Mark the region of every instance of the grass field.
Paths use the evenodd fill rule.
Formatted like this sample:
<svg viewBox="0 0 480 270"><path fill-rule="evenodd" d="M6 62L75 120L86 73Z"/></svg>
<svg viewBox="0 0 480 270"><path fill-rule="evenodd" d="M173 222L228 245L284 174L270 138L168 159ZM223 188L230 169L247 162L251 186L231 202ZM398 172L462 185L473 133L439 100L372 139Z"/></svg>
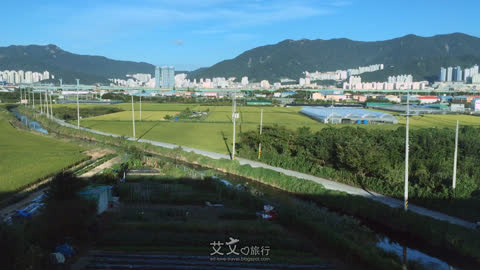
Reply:
<svg viewBox="0 0 480 270"><path fill-rule="evenodd" d="M137 137L171 143L229 154L231 146L233 129L231 120L232 110L231 106L203 106L196 104L176 104L142 103L142 122L139 121L139 103L135 103L136 132ZM302 107L253 107L237 106L240 117L237 122L237 132L259 129L260 111L264 109L263 118L264 125L270 125L277 124L294 130L304 126L316 131L330 126L342 128L346 125L329 125L323 124L299 113ZM83 126L107 132L128 136L132 136L131 109L131 103L111 105L127 111L83 119L81 123ZM460 124L480 127L480 117L467 115L426 115L410 117L410 128L455 128L456 120L460 120ZM208 111L208 116L202 121L191 121L181 120L177 122L163 121L166 115L175 115L188 107L193 111ZM406 124L405 117L397 116L399 125L362 125L362 127L372 129L395 129ZM61 106L74 106L72 105L57 105ZM85 106L95 106L93 105L81 105Z"/></svg>
<svg viewBox="0 0 480 270"><path fill-rule="evenodd" d="M86 155L82 154L83 149L77 146L43 136L30 133L26 131L18 130L11 126L7 119L7 112L0 112L0 192L0 199L5 196L37 180L54 173L75 163L86 157Z"/></svg>
<svg viewBox="0 0 480 270"><path fill-rule="evenodd" d="M143 111L142 109L142 120L149 121L159 121L163 120L166 115L174 116L175 115L179 113L176 111ZM90 118L92 120L101 120L101 121L105 120L109 121L116 120L114 121L123 120L132 120L132 112L130 111L123 111L121 112L113 113L99 116ZM138 121L140 120L140 114L139 112L135 112L135 120Z"/></svg>

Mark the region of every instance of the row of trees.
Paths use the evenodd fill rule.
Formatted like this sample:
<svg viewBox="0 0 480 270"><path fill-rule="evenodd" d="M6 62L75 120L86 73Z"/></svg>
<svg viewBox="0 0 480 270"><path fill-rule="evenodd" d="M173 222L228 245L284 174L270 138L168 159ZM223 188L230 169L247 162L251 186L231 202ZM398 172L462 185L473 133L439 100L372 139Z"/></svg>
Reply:
<svg viewBox="0 0 480 270"><path fill-rule="evenodd" d="M262 161L274 165L337 180L364 187L389 195L401 197L403 193L404 167L405 127L401 127L395 130L389 130L367 129L358 127L326 128L314 133L308 128L301 128L296 131L292 131L282 127L264 127L261 138L257 131L251 131L240 134L238 149L240 155L252 159L257 158L259 141L262 143ZM410 131L410 169L409 174L411 190L411 197L437 199L452 198L452 177L455 135L454 130L431 128ZM480 129L469 127L462 127L459 133L459 153L456 198L462 198L480 197L480 146Z"/></svg>
<svg viewBox="0 0 480 270"><path fill-rule="evenodd" d="M97 106L91 107L81 108L80 113L81 118L85 118L97 116L107 114L119 112L123 111L122 109L115 107L110 107L104 106L102 107ZM77 119L77 107L69 107L65 106L63 107L58 107L53 110L55 117L65 120L73 120Z"/></svg>

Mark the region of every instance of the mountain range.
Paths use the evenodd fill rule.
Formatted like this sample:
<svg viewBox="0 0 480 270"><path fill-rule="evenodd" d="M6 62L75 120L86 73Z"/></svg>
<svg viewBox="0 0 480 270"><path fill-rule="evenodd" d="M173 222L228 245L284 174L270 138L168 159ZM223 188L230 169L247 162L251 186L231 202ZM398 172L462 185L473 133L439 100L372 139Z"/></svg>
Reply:
<svg viewBox="0 0 480 270"><path fill-rule="evenodd" d="M298 79L304 72L344 70L374 64L385 64L385 70L371 73L365 73L361 76L363 81L385 81L389 75L412 74L415 80L427 80L432 81L437 78L441 66L454 66L469 67L474 64L480 64L480 38L458 33L428 37L423 37L411 35L384 41L366 42L346 39L316 40L286 40L273 45L263 46L249 50L232 59L220 62L210 67L191 72L190 78L225 77L233 77L248 76L251 82L266 79L270 81L277 81L282 78Z"/></svg>
<svg viewBox="0 0 480 270"><path fill-rule="evenodd" d="M302 76L304 71L331 71L384 63L385 70L361 74L362 81L385 81L389 75L412 74L415 80L425 80L432 81L436 79L441 66L460 66L464 68L476 64L480 64L480 38L460 33L449 34L430 37L423 37L411 35L384 41L365 42L346 39L314 40L303 39L299 40L285 40L276 44L258 47L247 51L232 59L222 61L210 67L202 68L188 73L188 78L236 77L238 81L243 76L248 76L250 81L268 80L274 82L284 78L297 79ZM48 70L58 78L63 78L65 83L73 83L75 78L80 78L82 83L108 83L108 78L124 78L127 73L154 73L154 65L142 62L122 61L114 60L100 56L81 55L68 52L61 49L55 45L46 45L12 46L0 47L0 70L21 70L41 71Z"/></svg>
<svg viewBox="0 0 480 270"><path fill-rule="evenodd" d="M57 78L62 78L64 83L74 83L76 78L79 78L82 84L90 84L97 83L104 84L108 83L108 78L125 78L125 75L131 73L154 73L154 65L142 62L122 61L114 60L101 56L79 55L62 50L58 46L50 44L45 46L37 45L0 47L0 70L26 70L41 72L47 70Z"/></svg>

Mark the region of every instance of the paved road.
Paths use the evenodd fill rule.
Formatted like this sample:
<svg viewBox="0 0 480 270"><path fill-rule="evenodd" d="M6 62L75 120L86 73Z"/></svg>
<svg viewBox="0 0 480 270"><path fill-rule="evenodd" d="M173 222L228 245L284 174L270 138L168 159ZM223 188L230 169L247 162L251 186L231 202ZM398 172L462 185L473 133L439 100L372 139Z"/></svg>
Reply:
<svg viewBox="0 0 480 270"><path fill-rule="evenodd" d="M237 158L237 159L241 165L247 164L253 167L260 167L280 172L284 174L302 179L310 180L323 185L326 189L346 192L346 193L365 197L382 203L395 208L403 207L403 201L366 190L314 176L278 167L274 167L267 164L256 161L249 160L241 158ZM471 222L435 211L430 210L413 204L409 204L409 210L413 212L439 220L445 221L471 229L475 229L475 224ZM230 155L223 154L187 147L166 143L143 139L138 139L137 141L172 149L179 147L186 151L191 152L215 159L230 159ZM122 136L81 127L80 129L86 131L102 135L116 137L120 137ZM76 126L65 122L61 120L55 119L60 125L76 128ZM127 140L133 140L133 138L128 137Z"/></svg>

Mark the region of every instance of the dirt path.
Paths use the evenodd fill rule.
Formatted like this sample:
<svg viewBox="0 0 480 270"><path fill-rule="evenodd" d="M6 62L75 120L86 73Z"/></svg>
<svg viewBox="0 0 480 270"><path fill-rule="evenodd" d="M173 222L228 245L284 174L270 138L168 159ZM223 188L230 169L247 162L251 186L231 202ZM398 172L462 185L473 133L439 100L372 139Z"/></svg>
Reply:
<svg viewBox="0 0 480 270"><path fill-rule="evenodd" d="M118 156L114 158L107 161L108 162L103 163L100 165L85 173L80 176L82 178L87 178L92 176L102 171L103 171L103 169L112 167L114 165L121 162L122 158L119 156Z"/></svg>

